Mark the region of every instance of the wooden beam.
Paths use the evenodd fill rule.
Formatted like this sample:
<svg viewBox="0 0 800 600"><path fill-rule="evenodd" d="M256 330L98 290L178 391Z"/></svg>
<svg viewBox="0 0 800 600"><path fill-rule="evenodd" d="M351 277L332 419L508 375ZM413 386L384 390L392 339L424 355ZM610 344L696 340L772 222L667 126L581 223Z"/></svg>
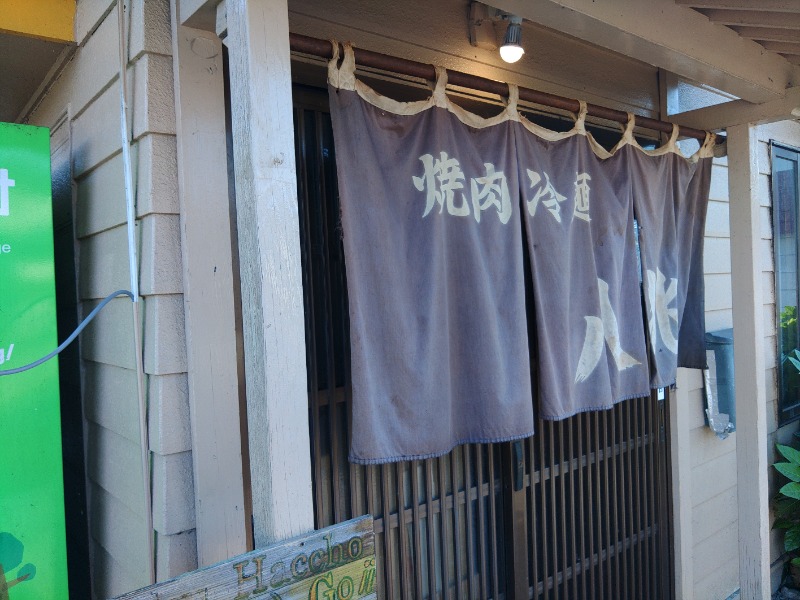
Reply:
<svg viewBox="0 0 800 600"><path fill-rule="evenodd" d="M771 27L783 29L800 29L800 12L790 13L765 12L741 10L724 10L711 9L702 11L713 23L725 25L738 25L764 27Z"/></svg>
<svg viewBox="0 0 800 600"><path fill-rule="evenodd" d="M800 55L800 41L794 42L783 42L765 41L761 43L767 50L781 54ZM797 32L798 40L800 40L800 32Z"/></svg>
<svg viewBox="0 0 800 600"><path fill-rule="evenodd" d="M0 3L0 33L9 33L33 37L50 41L74 43L75 39L74 22L76 10L76 0L26 0L24 1L7 1Z"/></svg>
<svg viewBox="0 0 800 600"><path fill-rule="evenodd" d="M304 313L294 139L288 13L287 0L226 0L232 123L245 353L245 363L255 546L259 547L309 531L314 527L311 479Z"/></svg>
<svg viewBox="0 0 800 600"><path fill-rule="evenodd" d="M221 0L178 0L180 8L181 20L181 24L187 26L209 32L214 32L216 15L216 7Z"/></svg>
<svg viewBox="0 0 800 600"><path fill-rule="evenodd" d="M738 26L731 27L743 37L761 42L762 41L797 42L800 37L796 31L792 30L760 27Z"/></svg>
<svg viewBox="0 0 800 600"><path fill-rule="evenodd" d="M796 0L760 0L756 1L752 0L675 0L676 4L685 6L697 9L702 8L710 8L740 10L765 11L788 12L800 13L800 7Z"/></svg>
<svg viewBox="0 0 800 600"><path fill-rule="evenodd" d="M635 4L625 0L606 0L600 3L589 0L496 0L492 3L499 8L540 24L664 69L685 78L704 83L752 102L762 102L782 96L786 88L800 80L800 71L781 57L767 52L757 43L743 38L728 28L716 26L699 12L661 0L638 0Z"/></svg>
<svg viewBox="0 0 800 600"><path fill-rule="evenodd" d="M179 25L179 0L172 0L172 38L177 137L178 175L183 263L183 280L195 501L198 566L207 566L245 552L247 548L248 519L246 515L240 419L240 408L230 210L228 187L222 44L215 35Z"/></svg>
<svg viewBox="0 0 800 600"><path fill-rule="evenodd" d="M731 240L733 313L737 426L736 440L739 541L739 577L742 600L771 598L770 568L767 409L763 307L760 208L758 185L757 137L754 126L742 124L727 129Z"/></svg>
<svg viewBox="0 0 800 600"><path fill-rule="evenodd" d="M691 127L713 131L717 131L731 126L749 123L754 124L762 124L800 117L800 86L789 89L783 98L760 104L753 104L743 100L739 100L695 110L670 115L675 121Z"/></svg>

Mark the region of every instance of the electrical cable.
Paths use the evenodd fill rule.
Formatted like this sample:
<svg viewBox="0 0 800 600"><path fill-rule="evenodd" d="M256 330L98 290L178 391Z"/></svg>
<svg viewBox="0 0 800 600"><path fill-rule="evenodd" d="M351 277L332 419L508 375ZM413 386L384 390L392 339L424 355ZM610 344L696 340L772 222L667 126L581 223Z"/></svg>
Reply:
<svg viewBox="0 0 800 600"><path fill-rule="evenodd" d="M0 376L12 375L32 369L48 361L58 355L72 343L83 330L110 301L119 296L127 296L133 300L133 294L127 290L118 290L105 297L80 324L68 338L63 342L56 349L45 356L29 364L9 370L0 370Z"/></svg>

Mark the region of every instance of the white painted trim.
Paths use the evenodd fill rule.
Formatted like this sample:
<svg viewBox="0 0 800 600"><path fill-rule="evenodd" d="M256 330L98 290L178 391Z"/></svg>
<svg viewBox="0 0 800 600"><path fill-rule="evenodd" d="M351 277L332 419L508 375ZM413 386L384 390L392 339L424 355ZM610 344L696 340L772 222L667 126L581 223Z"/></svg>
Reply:
<svg viewBox="0 0 800 600"><path fill-rule="evenodd" d="M771 594L769 544L769 508L767 439L767 415L765 363L760 216L758 188L757 138L754 126L738 125L728 129L728 160L731 238L733 315L737 417L737 478L741 598L745 600L769 598Z"/></svg>
<svg viewBox="0 0 800 600"><path fill-rule="evenodd" d="M683 600L694 600L694 572L693 568L694 556L692 465L691 454L691 411L696 410L697 406L687 401L687 381L685 369L678 369L676 390L671 394L669 402L670 438L673 514L672 512L674 559L674 575L676 598Z"/></svg>
<svg viewBox="0 0 800 600"><path fill-rule="evenodd" d="M260 547L314 529L313 511L303 297L294 140L288 14L287 0L227 0L227 16L232 119L244 337L247 398L255 547Z"/></svg>
<svg viewBox="0 0 800 600"><path fill-rule="evenodd" d="M754 104L743 100L739 100L672 115L673 120L685 126L715 131L736 125L749 124L760 125L800 117L800 87L793 87L788 90L783 98L778 99L759 104Z"/></svg>
<svg viewBox="0 0 800 600"><path fill-rule="evenodd" d="M178 176L183 264L183 279L197 538L198 567L207 566L247 551L247 522L245 510L235 323L230 214L228 185L222 48L220 40L213 34L179 25L178 1L172 0L172 33L177 142Z"/></svg>
<svg viewBox="0 0 800 600"><path fill-rule="evenodd" d="M800 82L800 69L775 53L767 52L756 42L741 37L732 29L713 24L701 13L665 0L606 0L599 2L592 0L493 0L492 5L529 20L664 69L695 81L700 81L751 102L763 102L781 97L787 88Z"/></svg>

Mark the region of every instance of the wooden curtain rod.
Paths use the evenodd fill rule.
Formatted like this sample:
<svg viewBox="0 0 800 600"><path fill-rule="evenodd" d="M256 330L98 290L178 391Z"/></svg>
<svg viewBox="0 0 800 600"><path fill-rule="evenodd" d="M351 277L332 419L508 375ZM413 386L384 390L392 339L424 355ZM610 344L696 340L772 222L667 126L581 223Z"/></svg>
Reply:
<svg viewBox="0 0 800 600"><path fill-rule="evenodd" d="M354 48L356 63L363 66L433 81L436 79L435 69L433 65L422 63L358 48ZM505 98L509 95L508 84L482 77L447 69L448 83L458 86L495 94ZM568 111L577 114L581 108L578 100L559 96L527 88L519 87L519 98L528 102ZM290 33L290 47L292 51L329 59L333 56L331 41ZM592 104L587 104L587 115L626 124L628 117L626 112ZM672 132L673 123L640 116L636 116L636 125L668 134ZM707 131L686 127L680 127L680 135L704 142ZM721 136L717 136L718 143L724 140Z"/></svg>

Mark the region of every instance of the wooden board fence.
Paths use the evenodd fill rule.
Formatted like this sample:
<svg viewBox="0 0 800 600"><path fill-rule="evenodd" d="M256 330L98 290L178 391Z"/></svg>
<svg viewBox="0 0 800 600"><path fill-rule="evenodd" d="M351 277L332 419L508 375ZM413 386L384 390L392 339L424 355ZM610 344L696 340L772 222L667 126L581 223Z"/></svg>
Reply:
<svg viewBox="0 0 800 600"><path fill-rule="evenodd" d="M125 594L114 600L366 600L377 599L375 548L372 516L365 516L230 559L200 570L184 574L174 579Z"/></svg>

